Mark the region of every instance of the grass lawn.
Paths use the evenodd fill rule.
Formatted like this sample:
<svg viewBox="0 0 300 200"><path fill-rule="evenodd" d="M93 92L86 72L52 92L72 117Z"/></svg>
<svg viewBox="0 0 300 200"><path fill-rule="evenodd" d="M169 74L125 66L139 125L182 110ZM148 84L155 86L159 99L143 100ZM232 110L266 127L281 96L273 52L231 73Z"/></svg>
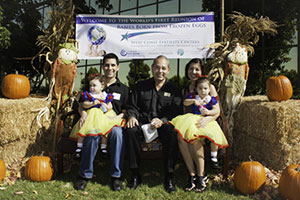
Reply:
<svg viewBox="0 0 300 200"><path fill-rule="evenodd" d="M211 180L209 181L207 190L202 193L188 192L184 192L183 187L184 189L187 179L187 172L183 161L179 159L176 169L175 177L177 188L177 192L172 194L166 193L163 187L162 160L142 160L141 167L141 172L143 181L142 185L135 190L134 191L126 188L126 181L131 177L127 167L129 163L125 162L124 177L123 185L125 189L119 192L113 192L110 188L109 163L107 159L98 158L94 163L95 173L95 177L88 184L84 191L77 191L73 188L73 184L76 180L77 175L79 168L78 164L73 164L70 172L62 175L55 175L52 179L52 181L42 182L32 182L24 179L24 178L17 180L15 184L11 186L0 186L0 199L44 199L46 200L55 199L110 199L114 200L121 199L168 199L172 200L177 199L195 199L199 200L203 199L207 200L228 199L232 200L237 199L258 199L250 195L242 195L232 187L232 183L222 184L216 184ZM214 171L207 169L208 174L211 176L216 175Z"/></svg>

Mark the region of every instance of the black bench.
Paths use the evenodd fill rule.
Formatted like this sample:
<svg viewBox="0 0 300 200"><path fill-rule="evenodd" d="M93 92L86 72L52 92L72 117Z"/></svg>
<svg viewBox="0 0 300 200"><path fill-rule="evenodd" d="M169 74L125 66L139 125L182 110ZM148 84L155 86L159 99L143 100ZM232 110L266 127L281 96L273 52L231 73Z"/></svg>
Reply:
<svg viewBox="0 0 300 200"><path fill-rule="evenodd" d="M77 142L73 141L69 139L69 135L71 131L71 129L79 119L80 117L79 113L77 112L77 108L74 108L73 111L63 114L60 119L63 126L63 132L57 142L57 172L61 174L64 170L64 154L74 154L77 147ZM143 142L142 145L142 156L141 154L142 159L162 159L162 145L158 138L150 143ZM222 164L223 177L226 179L228 178L229 164L229 151L230 147L223 149L218 150L223 152L218 154ZM221 112L220 116L217 120L221 127L227 139L228 139L228 124L227 120L222 111Z"/></svg>

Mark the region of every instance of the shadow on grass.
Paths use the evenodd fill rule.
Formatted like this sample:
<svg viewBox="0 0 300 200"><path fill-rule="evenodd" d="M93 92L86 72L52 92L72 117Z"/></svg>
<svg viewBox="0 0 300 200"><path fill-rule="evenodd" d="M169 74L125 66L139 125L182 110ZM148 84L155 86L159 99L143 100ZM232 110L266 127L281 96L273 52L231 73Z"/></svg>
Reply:
<svg viewBox="0 0 300 200"><path fill-rule="evenodd" d="M156 159L154 160L141 160L141 170L140 172L142 176L142 185L152 188L159 186L163 187L164 176L163 169L163 159ZM93 184L110 187L111 182L110 171L109 173L110 165L110 160L103 158L99 155L97 155L94 164L94 177L89 181ZM185 187L188 179L188 174L184 162L180 156L177 162L175 171L174 175L174 179L178 189L182 191ZM60 181L64 182L68 182L74 184L77 180L79 169L79 161L73 164L71 169L69 173L64 174L55 176L54 179ZM219 185L213 184L212 179L208 185L208 189L212 191L222 191L228 194L239 195L239 193L228 185ZM125 160L122 177L124 186L125 186L132 176L128 167L128 160ZM209 176L218 174L217 172L207 166L206 171Z"/></svg>
<svg viewBox="0 0 300 200"><path fill-rule="evenodd" d="M159 159L160 160L141 160L140 172L142 176L142 184L147 186L151 188L161 184L163 184L164 177L163 170L163 160ZM93 183L100 184L104 186L110 186L111 181L110 172L110 160L103 158L99 155L97 155L94 164L94 175L90 182ZM53 178L56 180L66 182L71 182L74 184L77 180L79 169L79 161L72 164L71 170L65 174L58 174ZM128 167L128 162L126 159L124 165L122 172L122 179L125 184L129 181L131 177L131 173ZM181 160L176 166L177 168L175 174L178 170L183 171L185 167ZM183 172L186 174L186 171Z"/></svg>
<svg viewBox="0 0 300 200"><path fill-rule="evenodd" d="M109 173L110 163L109 159L106 159L102 158L98 155L97 155L95 160L94 161L94 175L92 179L89 181L92 183L100 184L104 186L110 184L110 175ZM69 172L62 174L56 174L54 178L56 180L66 182L71 182L74 184L78 179L80 161L78 160L73 160L71 168L69 171Z"/></svg>

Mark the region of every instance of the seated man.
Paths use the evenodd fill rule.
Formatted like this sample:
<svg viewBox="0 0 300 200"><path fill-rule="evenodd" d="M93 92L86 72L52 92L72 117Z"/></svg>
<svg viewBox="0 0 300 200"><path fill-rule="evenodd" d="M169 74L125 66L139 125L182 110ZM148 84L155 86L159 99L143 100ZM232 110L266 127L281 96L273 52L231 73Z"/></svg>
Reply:
<svg viewBox="0 0 300 200"><path fill-rule="evenodd" d="M111 53L104 56L102 69L103 69L106 86L105 91L114 95L114 100L112 101L113 109L117 115L126 109L128 99L129 91L128 87L122 83L120 81L116 76L117 73L120 68L118 57L114 54ZM108 136L110 159L110 167L111 185L113 190L118 191L123 189L121 179L121 171L123 166L124 156L123 131L121 127L114 127L111 131ZM94 169L93 168L93 162L97 152L99 144L102 138L101 134L94 136L88 136L84 138L81 153L81 159L80 164L79 177L77 181L74 185L74 188L78 190L84 190L88 182L93 176ZM64 148L64 145L68 145L68 141L61 141L59 145L60 148Z"/></svg>
<svg viewBox="0 0 300 200"><path fill-rule="evenodd" d="M177 191L173 181L173 174L178 153L177 135L173 126L167 123L171 119L182 113L182 101L180 89L175 86L166 78L170 71L169 62L165 56L159 56L153 61L152 70L153 77L149 79L139 82L135 87L135 89L132 93L129 102L131 102L127 111L128 117L128 121L126 125L125 134L126 150L128 153L129 163L129 167L132 172L132 177L127 186L132 189L136 189L142 182L141 176L139 172L141 149L141 137L142 133L141 126L144 124L150 124L150 129L157 129L160 141L162 142L163 147L164 171L165 175L164 188L169 193Z"/></svg>

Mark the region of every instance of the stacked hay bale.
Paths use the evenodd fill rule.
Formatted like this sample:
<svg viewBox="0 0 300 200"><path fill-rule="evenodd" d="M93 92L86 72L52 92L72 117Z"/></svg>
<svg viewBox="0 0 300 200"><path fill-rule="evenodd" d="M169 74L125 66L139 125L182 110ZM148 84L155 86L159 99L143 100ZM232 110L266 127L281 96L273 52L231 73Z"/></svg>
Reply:
<svg viewBox="0 0 300 200"><path fill-rule="evenodd" d="M48 130L50 126L50 121L42 120L41 123L42 127L39 127L36 122L37 111L33 111L46 106L47 102L40 98L36 98L28 97L23 99L8 99L0 98L0 158L4 160L8 165L18 159L32 156L33 155L43 154L43 152L50 152L51 148L51 135Z"/></svg>
<svg viewBox="0 0 300 200"><path fill-rule="evenodd" d="M252 96L250 97L243 97L242 103L234 117L236 121L233 134L234 138L233 153L234 158L240 161L244 161L249 159L250 154L253 160L257 160L266 166L276 170L280 170L291 164L300 162L300 100L290 100L279 102L270 102L266 96ZM37 112L33 111L46 106L47 103L41 98L28 97L24 99L4 99L0 98L0 159L3 159L8 165L17 159L29 157L33 155L48 154L51 152L52 144L52 135L50 132L50 120L41 120L42 127L39 127L36 122Z"/></svg>
<svg viewBox="0 0 300 200"><path fill-rule="evenodd" d="M248 160L249 155L251 155L253 159L259 161L266 166L276 170L280 170L291 164L298 163L300 159L300 100L290 100L278 102L276 101L270 102L266 96L252 96L248 97L244 97L240 107L235 115L234 138L233 153L234 157L240 161L243 160Z"/></svg>

